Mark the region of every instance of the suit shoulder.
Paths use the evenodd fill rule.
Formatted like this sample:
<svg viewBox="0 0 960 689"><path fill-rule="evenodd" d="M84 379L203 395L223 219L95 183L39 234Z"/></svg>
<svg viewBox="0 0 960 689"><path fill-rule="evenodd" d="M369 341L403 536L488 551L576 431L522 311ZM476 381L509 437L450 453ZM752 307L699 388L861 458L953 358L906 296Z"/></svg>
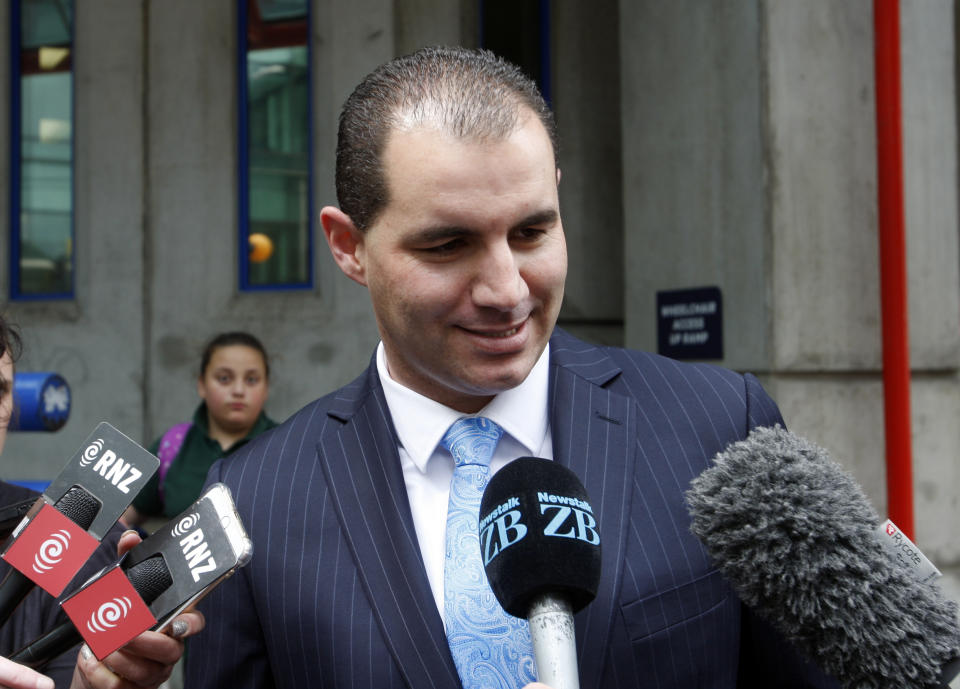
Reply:
<svg viewBox="0 0 960 689"><path fill-rule="evenodd" d="M282 422L259 435L234 453L216 462L211 469L207 479L208 484L218 480L229 484L239 481L250 482L250 475L261 475L265 467L270 467L270 471L283 474L296 471L296 467L306 459L312 461L316 454L316 445L329 424L339 425L344 409L362 399L364 392L364 375L356 380L309 403Z"/></svg>
<svg viewBox="0 0 960 689"><path fill-rule="evenodd" d="M649 377L671 379L686 379L695 383L698 379L709 380L724 380L731 384L743 379L744 374L713 364L701 362L684 362L647 351L607 345L598 345L584 342L564 332L551 341L552 350L561 361L574 363L582 368L587 361L597 369L615 370L619 368L620 375L630 378L641 377Z"/></svg>
<svg viewBox="0 0 960 689"><path fill-rule="evenodd" d="M702 378L711 379L722 379L730 381L742 379L744 374L735 371L718 365L704 362L687 362L669 358L662 355L646 351L612 347L607 347L611 357L626 364L625 371L637 373L652 372L656 371L661 375L668 377L680 377L690 379Z"/></svg>
<svg viewBox="0 0 960 689"><path fill-rule="evenodd" d="M601 385L618 380L631 384L644 379L649 384L659 381L674 385L680 383L696 386L722 384L744 387L744 375L716 365L705 363L683 362L645 351L607 345L597 345L579 339L557 328L551 341L551 357L556 364Z"/></svg>
<svg viewBox="0 0 960 689"><path fill-rule="evenodd" d="M609 348L611 358L620 363L623 369L623 379L620 383L637 397L645 392L652 393L662 399L667 395L684 404L694 403L708 406L719 405L731 413L745 413L747 428L784 424L779 408L754 375L748 372L742 373L714 364L702 362L684 362L648 352L615 348Z"/></svg>
<svg viewBox="0 0 960 689"><path fill-rule="evenodd" d="M782 423L782 418L775 403L752 374L739 372L714 364L702 362L684 362L646 351L584 342L559 330L551 341L551 354L556 364L611 390L631 397L639 402L652 401L663 408L677 403L676 409L704 408L721 409L731 416L744 419L746 427Z"/></svg>

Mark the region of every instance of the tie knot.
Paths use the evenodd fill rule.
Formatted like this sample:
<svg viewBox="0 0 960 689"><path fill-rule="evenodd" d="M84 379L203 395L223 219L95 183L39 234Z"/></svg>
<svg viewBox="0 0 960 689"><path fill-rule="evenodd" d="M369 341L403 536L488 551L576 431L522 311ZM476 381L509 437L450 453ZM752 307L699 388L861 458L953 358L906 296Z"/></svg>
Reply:
<svg viewBox="0 0 960 689"><path fill-rule="evenodd" d="M483 417L468 417L459 419L450 426L440 443L453 455L456 467L472 464L478 464L484 466L489 466L497 444L503 433L503 429L490 419Z"/></svg>

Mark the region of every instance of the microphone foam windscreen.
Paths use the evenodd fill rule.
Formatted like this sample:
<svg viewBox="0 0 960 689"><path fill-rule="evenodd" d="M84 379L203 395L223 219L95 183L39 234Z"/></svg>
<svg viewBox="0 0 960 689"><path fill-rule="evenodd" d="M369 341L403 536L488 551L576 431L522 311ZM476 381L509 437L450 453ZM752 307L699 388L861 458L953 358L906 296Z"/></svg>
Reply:
<svg viewBox="0 0 960 689"><path fill-rule="evenodd" d="M146 604L150 605L161 594L173 585L173 578L162 555L158 554L136 564L126 571L126 576Z"/></svg>
<svg viewBox="0 0 960 689"><path fill-rule="evenodd" d="M714 458L714 465L694 480L687 495L693 530L744 602L779 630L786 638L847 687L868 688L880 687L919 688L937 684L941 668L960 652L956 603L944 599L937 585L919 581L884 548L876 532L881 521L857 483L819 447L778 427L755 429L747 439L733 444Z"/></svg>
<svg viewBox="0 0 960 689"><path fill-rule="evenodd" d="M490 479L483 496L479 513L481 553L489 583L504 610L516 617L527 617L530 604L537 596L546 593L558 594L570 602L575 613L595 597L600 578L601 560L600 538L589 498L581 482L573 472L553 461L525 456L510 462Z"/></svg>
<svg viewBox="0 0 960 689"><path fill-rule="evenodd" d="M83 529L89 529L100 509L101 503L94 496L84 489L78 486L73 486L54 504L55 508Z"/></svg>

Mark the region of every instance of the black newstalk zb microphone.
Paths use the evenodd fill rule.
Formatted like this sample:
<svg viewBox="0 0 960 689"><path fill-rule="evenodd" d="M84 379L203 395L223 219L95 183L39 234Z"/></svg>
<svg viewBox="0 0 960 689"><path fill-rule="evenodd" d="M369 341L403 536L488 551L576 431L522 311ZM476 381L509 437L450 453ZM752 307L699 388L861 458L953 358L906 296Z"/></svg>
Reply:
<svg viewBox="0 0 960 689"><path fill-rule="evenodd" d="M597 522L585 489L573 472L555 462L538 458L525 457L513 460L491 478L482 498L479 523L481 552L490 586L505 611L514 616L528 619L539 681L557 689L579 689L573 614L594 599L600 581L601 551Z"/></svg>
<svg viewBox="0 0 960 689"><path fill-rule="evenodd" d="M850 689L923 689L945 686L956 673L960 644L956 603L945 599L936 585L916 578L881 542L876 530L881 521L857 483L819 447L778 427L756 429L744 440L733 444L714 458L714 465L694 480L687 495L693 530L744 602L779 630L786 639Z"/></svg>

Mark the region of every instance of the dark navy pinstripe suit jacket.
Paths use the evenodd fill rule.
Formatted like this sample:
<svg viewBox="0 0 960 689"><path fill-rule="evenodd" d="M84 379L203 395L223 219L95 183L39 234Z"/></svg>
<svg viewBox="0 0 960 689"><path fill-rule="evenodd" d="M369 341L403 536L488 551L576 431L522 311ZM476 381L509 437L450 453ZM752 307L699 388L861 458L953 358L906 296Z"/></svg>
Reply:
<svg viewBox="0 0 960 689"><path fill-rule="evenodd" d="M222 481L230 487L255 546L251 564L220 586L202 604L208 628L190 643L187 652L186 688L300 687L458 689L459 682L421 559L397 454L397 442L374 364L351 384L305 407L286 422L212 468L207 482ZM777 408L755 379L711 366L683 364L649 354L592 346L557 330L551 342L550 407L555 459L577 472L593 500L603 541L603 578L596 600L577 615L577 640L582 688L720 688L755 685L772 687L819 686L812 668L800 665L772 634L761 630L711 564L699 542L690 534L683 494L689 483L727 443L743 438L753 426L782 422Z"/></svg>

